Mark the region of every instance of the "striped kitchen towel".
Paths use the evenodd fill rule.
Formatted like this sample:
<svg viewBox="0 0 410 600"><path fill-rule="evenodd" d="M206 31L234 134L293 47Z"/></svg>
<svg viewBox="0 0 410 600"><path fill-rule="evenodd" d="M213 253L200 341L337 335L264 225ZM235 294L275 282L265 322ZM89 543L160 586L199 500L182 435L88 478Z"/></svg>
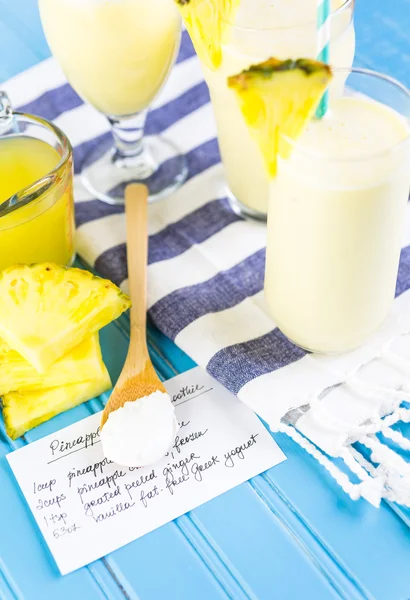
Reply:
<svg viewBox="0 0 410 600"><path fill-rule="evenodd" d="M184 31L178 61L166 86L155 101L147 121L146 135L161 134L174 140L186 155L189 169L188 180L180 190L149 208L149 313L157 327L264 419L274 431L282 431L317 459L353 499L364 497L377 505L382 497L410 506L410 466L400 452L410 451L410 443L396 423L410 422L410 385L407 380L410 370L410 228L406 232L406 245L402 255L396 301L391 316L381 329L359 350L342 356L328 357L311 355L292 345L280 332L267 314L263 298L263 286L266 230L263 225L245 221L231 211L227 200L212 111L206 86L188 36ZM74 147L77 248L83 259L100 273L127 289L126 242L123 208L102 203L91 196L82 186L79 175L84 157L92 148L106 145L110 135L106 119L82 101L67 83L55 61L50 59L5 83L2 87L8 92L15 108L51 119L67 133ZM346 465L342 469L329 457L339 457Z"/></svg>

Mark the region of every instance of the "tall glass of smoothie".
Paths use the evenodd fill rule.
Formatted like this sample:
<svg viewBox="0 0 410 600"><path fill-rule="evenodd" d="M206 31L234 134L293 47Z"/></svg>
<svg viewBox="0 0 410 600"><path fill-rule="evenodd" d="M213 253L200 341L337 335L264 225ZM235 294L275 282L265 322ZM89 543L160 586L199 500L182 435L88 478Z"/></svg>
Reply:
<svg viewBox="0 0 410 600"><path fill-rule="evenodd" d="M312 120L297 141L284 140L291 149L290 157L278 161L277 173L270 186L265 294L268 306L275 323L291 341L308 350L324 353L344 352L356 348L384 322L394 298L400 252L410 185L410 92L399 83L381 74L363 70L337 71L333 73L347 81L342 95L330 100L329 110L323 120Z"/></svg>
<svg viewBox="0 0 410 600"><path fill-rule="evenodd" d="M38 0L45 33L51 49L72 85L81 96L109 119L115 144L100 145L86 157L81 167L84 184L97 198L112 204L123 203L124 186L131 181L143 182L148 186L151 200L159 199L179 187L186 178L187 170L185 160L171 140L157 136L142 137L148 108L164 83L175 61L180 41L180 18L175 4L170 0Z"/></svg>
<svg viewBox="0 0 410 600"><path fill-rule="evenodd" d="M204 52L199 52L210 94L216 119L219 145L232 207L243 216L266 221L268 205L269 185L260 152L243 119L232 90L227 87L227 78L272 56L281 59L305 57L312 58L317 57L317 0L239 0L238 8L227 17L222 15L223 34L221 44L221 59L218 67L204 60ZM343 67L351 67L355 49L355 38L353 24L354 0L332 0L330 59L331 64ZM333 85L333 93L337 93L344 83L335 81ZM184 5L180 10L184 15ZM233 5L236 0L229 0ZM228 0L218 0L222 3Z"/></svg>

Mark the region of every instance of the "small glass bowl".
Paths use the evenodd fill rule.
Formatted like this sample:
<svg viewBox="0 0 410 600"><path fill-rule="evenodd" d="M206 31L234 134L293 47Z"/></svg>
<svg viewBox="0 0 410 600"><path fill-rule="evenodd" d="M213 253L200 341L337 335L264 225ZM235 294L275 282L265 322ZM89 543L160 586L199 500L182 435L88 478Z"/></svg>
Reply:
<svg viewBox="0 0 410 600"><path fill-rule="evenodd" d="M57 164L39 179L20 189L8 198L0 198L0 271L13 264L20 263L26 264L49 261L64 265L70 265L74 258L74 212L73 189L73 161L71 144L63 132L47 120L34 116L13 111L9 100L5 92L0 92L0 166L1 164L1 152L16 152L16 159L20 160L23 169L26 160L24 143L30 138L44 143L51 147L58 153ZM27 161L39 159L29 152L29 141L27 145ZM1 173L0 190L2 186L1 179L13 176L8 171ZM32 145L35 154L37 148L41 152L41 145Z"/></svg>

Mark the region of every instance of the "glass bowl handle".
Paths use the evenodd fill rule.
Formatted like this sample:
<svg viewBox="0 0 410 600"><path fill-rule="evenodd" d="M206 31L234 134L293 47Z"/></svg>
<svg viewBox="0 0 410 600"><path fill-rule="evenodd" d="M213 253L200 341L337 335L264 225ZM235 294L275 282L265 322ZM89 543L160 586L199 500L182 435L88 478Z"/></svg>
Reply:
<svg viewBox="0 0 410 600"><path fill-rule="evenodd" d="M0 134L4 128L5 130L9 129L11 122L13 118L13 111L11 103L9 98L6 92L0 90Z"/></svg>

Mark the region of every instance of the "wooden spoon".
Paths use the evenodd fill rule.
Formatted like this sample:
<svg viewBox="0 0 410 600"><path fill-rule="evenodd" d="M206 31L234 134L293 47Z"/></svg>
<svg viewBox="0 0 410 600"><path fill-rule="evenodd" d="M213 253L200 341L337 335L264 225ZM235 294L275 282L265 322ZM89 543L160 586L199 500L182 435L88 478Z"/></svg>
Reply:
<svg viewBox="0 0 410 600"><path fill-rule="evenodd" d="M166 392L165 388L157 375L149 357L146 341L146 292L148 248L147 215L148 189L143 184L131 184L126 187L125 194L128 275L129 289L132 305L130 311L130 341L128 353L123 369L103 412L101 423L101 430L107 420L110 413L122 407L126 402L135 401L156 391Z"/></svg>

